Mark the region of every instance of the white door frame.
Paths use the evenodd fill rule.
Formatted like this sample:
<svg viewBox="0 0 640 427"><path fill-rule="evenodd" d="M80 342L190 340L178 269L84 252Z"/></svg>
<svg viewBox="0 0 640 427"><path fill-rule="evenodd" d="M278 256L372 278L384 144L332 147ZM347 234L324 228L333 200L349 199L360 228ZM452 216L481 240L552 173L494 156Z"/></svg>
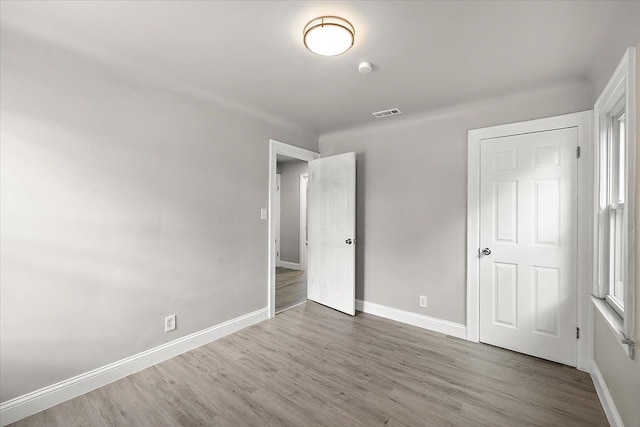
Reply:
<svg viewBox="0 0 640 427"><path fill-rule="evenodd" d="M592 291L593 275L592 263L593 217L595 202L593 187L593 110L559 116L472 130L468 131L468 188L467 211L467 340L479 342L480 331L479 282L480 260L478 253L480 246L480 140L565 128L576 127L578 131L578 143L582 150L578 164L578 223L577 288L577 325L581 330L577 353L577 369L589 372L591 363L590 356L592 337L592 311L589 302L589 295Z"/></svg>
<svg viewBox="0 0 640 427"><path fill-rule="evenodd" d="M299 214L299 221L300 229L299 234L300 240L299 259L299 263L301 270L306 270L307 262L307 241L306 237L307 217L307 199L308 177L308 172L300 175L299 196L299 203L300 207Z"/></svg>
<svg viewBox="0 0 640 427"><path fill-rule="evenodd" d="M268 297L269 318L275 317L275 288L276 280L275 276L276 260L275 229L276 225L274 217L276 184L277 155L282 155L308 162L319 158L321 154L306 149L270 139L269 144L269 208L268 255Z"/></svg>
<svg viewBox="0 0 640 427"><path fill-rule="evenodd" d="M276 244L276 259L275 263L276 267L281 267L281 200L281 180L281 175L276 172L276 189L274 193L274 204L273 215L275 223L275 231L274 236ZM280 187L278 190L278 185Z"/></svg>

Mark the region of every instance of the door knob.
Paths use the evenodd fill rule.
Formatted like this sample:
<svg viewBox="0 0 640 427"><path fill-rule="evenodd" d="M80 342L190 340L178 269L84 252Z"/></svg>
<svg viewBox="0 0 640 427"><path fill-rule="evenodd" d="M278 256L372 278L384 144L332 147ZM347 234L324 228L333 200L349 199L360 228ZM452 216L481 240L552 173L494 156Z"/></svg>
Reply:
<svg viewBox="0 0 640 427"><path fill-rule="evenodd" d="M353 242L352 239L348 238L350 239L346 239L345 242L345 243L350 245Z"/></svg>
<svg viewBox="0 0 640 427"><path fill-rule="evenodd" d="M483 255L489 255L491 254L491 250L488 248L483 248L485 249L481 249L483 250L481 251Z"/></svg>

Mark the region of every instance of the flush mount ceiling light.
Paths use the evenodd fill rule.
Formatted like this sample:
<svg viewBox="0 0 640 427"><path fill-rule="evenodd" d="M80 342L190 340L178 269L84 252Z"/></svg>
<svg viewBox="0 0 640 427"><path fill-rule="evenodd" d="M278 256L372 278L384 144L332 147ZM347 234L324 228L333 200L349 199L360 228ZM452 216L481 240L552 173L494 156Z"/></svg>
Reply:
<svg viewBox="0 0 640 427"><path fill-rule="evenodd" d="M324 56L333 56L341 54L353 47L355 31L353 26L347 20L334 16L323 16L311 20L305 27L303 32L304 36L304 45L312 52Z"/></svg>

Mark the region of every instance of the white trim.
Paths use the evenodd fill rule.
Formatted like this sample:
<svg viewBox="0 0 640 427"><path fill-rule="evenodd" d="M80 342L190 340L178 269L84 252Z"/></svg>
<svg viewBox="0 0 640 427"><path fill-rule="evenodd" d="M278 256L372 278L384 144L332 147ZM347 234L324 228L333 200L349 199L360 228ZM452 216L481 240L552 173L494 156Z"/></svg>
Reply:
<svg viewBox="0 0 640 427"><path fill-rule="evenodd" d="M276 225L275 224L276 254L276 259L275 263L276 267L281 267L281 204L282 190L281 192L282 181L281 174L276 174L276 182L275 201L274 206L273 215Z"/></svg>
<svg viewBox="0 0 640 427"><path fill-rule="evenodd" d="M622 319L624 315L624 311L622 306L618 299L610 295L606 295L605 300L609 305L611 309L613 309L618 315L621 319Z"/></svg>
<svg viewBox="0 0 640 427"><path fill-rule="evenodd" d="M307 242L306 238L307 218L307 199L308 177L308 173L300 174L299 197L299 241L300 239L299 248L299 263L302 271L306 268L307 260Z"/></svg>
<svg viewBox="0 0 640 427"><path fill-rule="evenodd" d="M466 339L466 327L461 324L431 317L386 306L374 303L356 299L356 310L403 323L459 338Z"/></svg>
<svg viewBox="0 0 640 427"><path fill-rule="evenodd" d="M592 359L593 323L592 317L593 313L593 308L590 301L590 296L593 284L593 276L592 272L593 258L592 247L593 243L594 199L594 185L593 110L575 114L584 115L577 118L578 124L578 142L581 147L581 156L578 162L578 213L578 231L577 235L578 243L577 276L577 324L581 331L577 352L577 369L587 372L590 371Z"/></svg>
<svg viewBox="0 0 640 427"><path fill-rule="evenodd" d="M578 273L577 280L578 302L577 322L581 332L581 338L578 342L577 368L589 372L592 325L589 322L589 295L592 289L592 261L593 199L593 163L592 110L552 117L473 130L468 131L468 187L467 222L467 340L479 343L479 259L478 255L480 230L480 140L558 129L577 127L579 144L581 148L581 157L578 163Z"/></svg>
<svg viewBox="0 0 640 427"><path fill-rule="evenodd" d="M626 338L633 340L635 336L635 263L635 234L634 230L636 170L636 126L636 69L635 48L628 48L602 93L596 102L594 108L595 134L597 141L594 145L595 158L594 169L597 173L596 209L594 213L595 221L593 227L593 234L602 238L601 232L605 229L598 220L602 207L601 202L601 176L600 153L602 141L608 141L611 137L607 134L609 127L607 122L616 112L624 98L626 143L626 173L627 173L624 216L625 236L624 241L626 246L623 270L623 275L626 286L624 300L623 326L622 331ZM598 261L594 265L594 273L598 279L594 293L599 297L603 297L602 292L607 280L606 267L608 263L603 262L601 254L607 253L602 248L608 243L596 240L593 245L593 251Z"/></svg>
<svg viewBox="0 0 640 427"><path fill-rule="evenodd" d="M320 157L319 153L274 140L270 138L269 143L269 213L274 212L274 205L275 179L277 164L277 156L278 154L309 162ZM276 283L275 272L276 261L275 256L275 222L271 213L269 217L268 246L269 250L268 259L268 293L267 297L269 313L269 319L275 315L275 287Z"/></svg>
<svg viewBox="0 0 640 427"><path fill-rule="evenodd" d="M624 334L623 319L611 305L607 301L591 296L591 299L594 306L599 312L605 322L609 327L611 331L616 338L625 354L633 360L635 357L635 344L633 340L628 340Z"/></svg>
<svg viewBox="0 0 640 427"><path fill-rule="evenodd" d="M268 318L268 307L241 316L161 345L102 367L13 399L0 404L0 423L4 426L91 391L161 362L231 334L244 328L258 323Z"/></svg>
<svg viewBox="0 0 640 427"><path fill-rule="evenodd" d="M288 269L302 271L303 269L302 265L299 263L295 263L284 261L279 261L278 267L286 268Z"/></svg>
<svg viewBox="0 0 640 427"><path fill-rule="evenodd" d="M624 424L602 375L594 359L591 364L591 377L601 404L605 412L607 419L612 427L624 427Z"/></svg>

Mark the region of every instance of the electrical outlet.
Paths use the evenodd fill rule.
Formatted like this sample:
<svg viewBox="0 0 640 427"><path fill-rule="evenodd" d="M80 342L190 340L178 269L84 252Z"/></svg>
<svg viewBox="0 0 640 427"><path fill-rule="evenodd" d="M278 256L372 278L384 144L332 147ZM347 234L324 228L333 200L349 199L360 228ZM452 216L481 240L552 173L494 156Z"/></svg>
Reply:
<svg viewBox="0 0 640 427"><path fill-rule="evenodd" d="M423 308L427 308L427 298L428 297L420 295L422 296L419 296L419 306Z"/></svg>
<svg viewBox="0 0 640 427"><path fill-rule="evenodd" d="M268 219L268 212L266 208L261 208L260 213L260 219L263 220L264 220Z"/></svg>
<svg viewBox="0 0 640 427"><path fill-rule="evenodd" d="M176 314L169 316L168 315L165 319L165 332L168 332L176 329Z"/></svg>

